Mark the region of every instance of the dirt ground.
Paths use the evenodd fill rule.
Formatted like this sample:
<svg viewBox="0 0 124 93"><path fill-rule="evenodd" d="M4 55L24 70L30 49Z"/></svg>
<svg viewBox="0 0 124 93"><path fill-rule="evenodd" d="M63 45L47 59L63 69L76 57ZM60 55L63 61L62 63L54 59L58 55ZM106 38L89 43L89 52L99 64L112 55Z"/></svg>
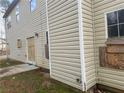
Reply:
<svg viewBox="0 0 124 93"><path fill-rule="evenodd" d="M19 74L3 78L0 81L0 93L81 93L78 91L74 91L74 89L69 87L69 86L63 84L59 82L55 81L51 79L50 78L48 73L41 72L43 71L40 69L36 70L35 70Z"/></svg>

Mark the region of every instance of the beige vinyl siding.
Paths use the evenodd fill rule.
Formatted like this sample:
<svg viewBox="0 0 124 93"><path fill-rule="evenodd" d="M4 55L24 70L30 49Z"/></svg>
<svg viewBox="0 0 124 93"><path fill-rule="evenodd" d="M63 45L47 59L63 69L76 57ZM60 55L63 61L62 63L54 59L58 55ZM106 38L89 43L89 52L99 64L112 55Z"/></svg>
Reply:
<svg viewBox="0 0 124 93"><path fill-rule="evenodd" d="M47 22L46 7L46 0L38 0L40 1L37 0L38 7L36 8L39 9L38 15L39 14L40 15L37 19L37 21L40 20L39 27L38 25L39 29L39 39L37 39L37 62L38 66L45 67L43 68L49 69L49 63L48 59L46 59L45 55L45 51L46 37L47 26Z"/></svg>
<svg viewBox="0 0 124 93"><path fill-rule="evenodd" d="M86 73L87 89L88 89L95 85L96 83L96 72L94 58L94 38L93 25L93 21L92 6L92 0L82 0L82 9L83 21L82 19L83 23L83 27L84 39L84 54L86 66Z"/></svg>
<svg viewBox="0 0 124 93"><path fill-rule="evenodd" d="M43 67L47 69L49 69L49 64L48 59L46 59L45 55L45 51L46 37L46 32L40 32L39 35L39 39L36 41L37 45L37 50L36 48L37 52L37 65ZM39 43L40 42L42 43Z"/></svg>
<svg viewBox="0 0 124 93"><path fill-rule="evenodd" d="M94 14L94 24L95 30L94 28L95 34L95 62L97 63L98 69L98 83L112 87L117 88L124 90L124 71L111 69L103 68L99 67L99 47L104 46L105 46L105 41L107 40L106 35L105 20L105 13L111 11L118 10L116 9L124 8L124 0L112 0L114 1L110 0L93 0Z"/></svg>
<svg viewBox="0 0 124 93"><path fill-rule="evenodd" d="M25 62L27 62L27 43L26 38L28 38L34 36L35 38L35 55L36 60L35 63L36 64L41 67L46 68L48 68L49 63L48 62L44 55L45 50L44 49L45 35L41 34L44 33L47 31L46 10L46 0L36 0L37 2L36 10L32 12L30 12L30 8L28 0L20 0L19 4L20 8L20 19L18 23L16 22L15 9L15 7L13 10L10 15L12 18L12 26L10 30L7 30L7 40L9 44L10 48L10 52L11 52L9 56L10 58L18 60ZM22 48L18 49L16 47L16 43L17 39L21 39L22 41ZM37 37L36 38L35 33L38 33L39 35L39 37ZM42 37L43 35L44 37Z"/></svg>
<svg viewBox="0 0 124 93"><path fill-rule="evenodd" d="M79 39L78 18L78 11L77 0L48 0L48 6L47 4L48 10L48 16L49 24L50 38L51 56L51 77L55 79L71 86L75 87L79 89L81 89L80 83L77 82L76 79L81 79L81 72L80 55Z"/></svg>

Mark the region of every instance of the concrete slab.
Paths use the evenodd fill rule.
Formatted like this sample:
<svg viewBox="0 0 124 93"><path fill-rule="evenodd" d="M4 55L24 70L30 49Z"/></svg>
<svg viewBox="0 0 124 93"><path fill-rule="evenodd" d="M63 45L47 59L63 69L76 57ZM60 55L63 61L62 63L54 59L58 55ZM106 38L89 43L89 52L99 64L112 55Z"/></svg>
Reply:
<svg viewBox="0 0 124 93"><path fill-rule="evenodd" d="M40 68L38 67L33 65L25 64L20 64L22 65L17 65L13 66L0 69L0 78L12 75L24 72L34 70Z"/></svg>
<svg viewBox="0 0 124 93"><path fill-rule="evenodd" d="M5 55L1 56L0 55L0 60L6 59L8 57Z"/></svg>

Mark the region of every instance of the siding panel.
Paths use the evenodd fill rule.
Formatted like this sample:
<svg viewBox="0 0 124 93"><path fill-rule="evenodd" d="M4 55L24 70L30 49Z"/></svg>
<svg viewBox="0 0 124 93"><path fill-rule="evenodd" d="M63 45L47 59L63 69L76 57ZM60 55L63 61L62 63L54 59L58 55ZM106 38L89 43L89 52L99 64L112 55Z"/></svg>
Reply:
<svg viewBox="0 0 124 93"><path fill-rule="evenodd" d="M32 12L30 12L29 2L25 0L20 0L19 4L20 6L20 20L17 24L16 20L15 11L15 7L13 10L10 14L11 18L12 16L12 22L11 20L12 25L11 29L7 30L7 40L9 44L10 50L10 54L9 56L10 58L25 62L27 62L27 46L26 39L30 37L34 36L35 38L35 48L36 46L35 53L35 59L36 57L35 63L39 66L43 67L44 68L48 68L49 62L48 64L48 60L45 58L45 54L44 45L46 43L45 34L46 30L47 32L47 28L46 13L46 4L45 0L36 0L37 2L36 10ZM16 46L17 39L21 39L22 41L22 48L18 49ZM35 33L38 33L39 35L39 37L36 37L35 36Z"/></svg>
<svg viewBox="0 0 124 93"><path fill-rule="evenodd" d="M112 87L117 88L123 90L124 90L124 72L119 70L110 69L104 68L99 67L99 47L104 46L105 46L105 43L107 39L106 36L105 20L105 18L104 17L106 12L112 11L115 10L122 8L123 8L124 4L124 1L122 0L113 0L115 1L109 0L93 0L94 14L94 21L95 25L94 23L95 30L94 28L95 32L95 62L97 63L98 71L98 83Z"/></svg>
<svg viewBox="0 0 124 93"><path fill-rule="evenodd" d="M86 67L86 73L87 89L88 89L95 85L96 83L96 72L94 58L94 38L93 25L93 21L92 6L92 0L82 0L82 7L83 21L83 25L84 41L84 52Z"/></svg>
<svg viewBox="0 0 124 93"><path fill-rule="evenodd" d="M78 11L77 0L48 0L48 11L49 27L50 35L51 53L51 77L62 82L67 84L73 87L75 87L79 89L81 89L81 87L80 83L77 82L76 79L80 79L81 77L81 72L80 59L80 55L79 38L78 20Z"/></svg>

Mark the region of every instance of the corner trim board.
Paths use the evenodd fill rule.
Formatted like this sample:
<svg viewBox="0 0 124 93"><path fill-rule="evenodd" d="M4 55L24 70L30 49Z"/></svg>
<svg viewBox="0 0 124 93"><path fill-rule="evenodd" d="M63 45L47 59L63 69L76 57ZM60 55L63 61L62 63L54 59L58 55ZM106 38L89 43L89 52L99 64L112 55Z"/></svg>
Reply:
<svg viewBox="0 0 124 93"><path fill-rule="evenodd" d="M78 6L78 15L79 29L79 36L80 50L80 55L81 69L81 79L82 83L81 81L82 85L81 83L82 91L86 91L87 90L86 83L86 77L85 64L84 50L84 44L83 31L83 20L82 7L82 1L81 0L77 0Z"/></svg>
<svg viewBox="0 0 124 93"><path fill-rule="evenodd" d="M46 11L47 23L47 28L48 34L49 46L49 63L50 73L50 77L52 75L51 72L51 53L50 40L50 35L49 30L50 32L49 27L48 15L48 11L47 4L48 0L46 0Z"/></svg>

